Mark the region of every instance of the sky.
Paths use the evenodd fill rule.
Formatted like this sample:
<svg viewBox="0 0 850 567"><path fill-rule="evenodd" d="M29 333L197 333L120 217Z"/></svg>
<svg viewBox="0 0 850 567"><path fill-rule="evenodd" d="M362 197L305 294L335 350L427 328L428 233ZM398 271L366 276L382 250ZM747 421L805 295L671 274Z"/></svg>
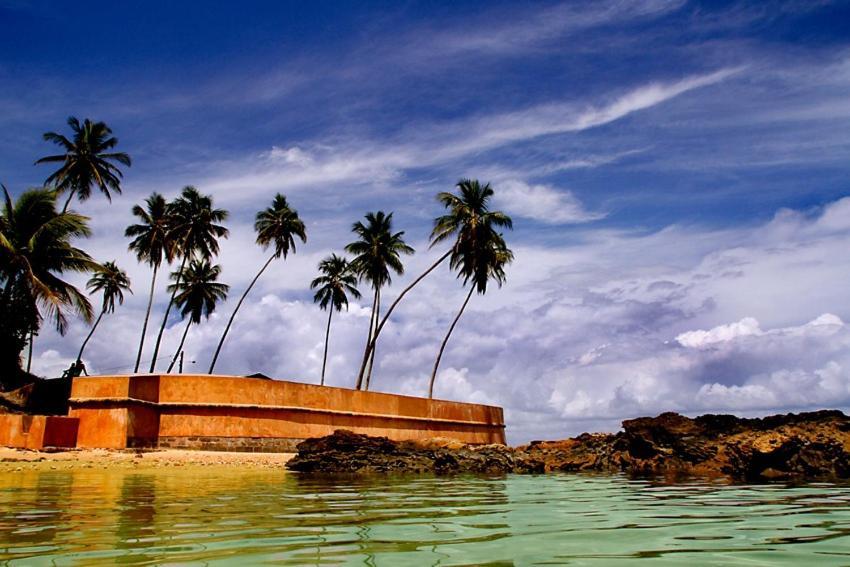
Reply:
<svg viewBox="0 0 850 567"><path fill-rule="evenodd" d="M81 6L26 0L0 0L0 179L14 195L42 183L52 170L32 163L56 149L41 139L43 131L65 131L68 115L106 121L134 162L125 172L124 192L110 203L99 194L75 208L91 218L94 235L80 245L100 260L115 260L130 273L135 293L100 325L84 356L91 373L131 372L152 274L128 252L123 230L132 220L130 209L155 190L173 198L185 185L195 185L231 213L219 261L232 296L208 321L189 331L185 349L188 372L204 372L235 301L267 257L254 242L253 216L282 192L307 224L308 242L264 273L236 318L216 371L316 383L321 371L326 314L313 304L309 286L319 260L352 240L351 225L368 211L393 211L395 225L417 252L384 295L384 304L443 252L427 245L432 220L443 211L434 196L468 177L493 184L495 207L513 216L515 228L505 235L515 255L504 286L473 297L445 352L436 386L436 397L504 406L510 443L617 429L623 419L669 411L750 415L850 406L850 56L850 2L807 1L707 2L672 0L568 2L275 2L229 3L93 2ZM402 302L380 340L372 389L423 396L438 347L466 292L447 266L429 277ZM351 388L366 338L370 304L362 299L333 319L327 383ZM35 341L33 370L56 376L72 361L89 328L77 319L63 338L45 327ZM184 326L173 316L164 339L164 355L174 353ZM151 328L157 328L168 298L160 277Z"/></svg>

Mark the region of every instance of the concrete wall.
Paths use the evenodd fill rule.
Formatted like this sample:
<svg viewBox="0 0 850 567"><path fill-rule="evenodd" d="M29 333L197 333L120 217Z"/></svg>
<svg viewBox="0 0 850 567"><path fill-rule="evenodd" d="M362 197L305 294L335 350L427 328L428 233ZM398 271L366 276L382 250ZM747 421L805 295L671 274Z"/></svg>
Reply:
<svg viewBox="0 0 850 567"><path fill-rule="evenodd" d="M78 426L78 420L74 418L55 416L8 414L0 414L0 446L36 450L40 450L46 447L71 448L76 446Z"/></svg>
<svg viewBox="0 0 850 567"><path fill-rule="evenodd" d="M80 419L78 447L122 448L136 446L159 446L230 450L261 450L290 451L299 440L326 435L340 429L401 440L442 436L476 444L505 442L502 409L497 407L319 386L292 382L225 376L193 375L138 375L76 378L72 386L70 415Z"/></svg>

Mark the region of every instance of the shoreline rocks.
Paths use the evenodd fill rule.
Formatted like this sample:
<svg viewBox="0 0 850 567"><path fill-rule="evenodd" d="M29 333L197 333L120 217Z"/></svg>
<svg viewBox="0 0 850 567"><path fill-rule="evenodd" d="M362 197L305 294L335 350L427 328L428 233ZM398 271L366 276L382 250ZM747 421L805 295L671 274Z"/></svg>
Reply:
<svg viewBox="0 0 850 567"><path fill-rule="evenodd" d="M314 473L510 473L574 472L593 471L668 478L691 477L724 477L736 481L760 482L779 479L800 480L850 478L850 418L840 411L826 410L808 413L776 415L758 419L739 418L731 415L708 415L692 418L672 413L623 421L622 432L610 434L586 434L560 441L537 441L515 448L498 445L471 446L444 439L398 442L380 437L371 437L340 430L329 436L307 440L298 445L298 454L286 465L291 470Z"/></svg>

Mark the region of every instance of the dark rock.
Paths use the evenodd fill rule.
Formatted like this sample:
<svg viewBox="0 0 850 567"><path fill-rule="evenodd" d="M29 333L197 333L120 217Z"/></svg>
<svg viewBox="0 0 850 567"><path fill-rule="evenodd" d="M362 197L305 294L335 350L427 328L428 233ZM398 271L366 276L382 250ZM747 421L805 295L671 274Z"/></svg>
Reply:
<svg viewBox="0 0 850 567"><path fill-rule="evenodd" d="M297 446L298 454L287 465L290 469L308 472L432 472L437 474L572 471L599 471L678 478L684 476L724 476L734 480L759 481L778 479L807 479L850 478L850 418L838 411L820 411L808 413L777 415L759 419L744 419L729 415L706 415L693 419L673 413L624 421L622 432L614 434L586 434L560 441L535 441L526 446L511 448L502 445L470 446L448 440L437 439L420 442L395 442L383 437L370 437L341 430L327 437L306 440Z"/></svg>

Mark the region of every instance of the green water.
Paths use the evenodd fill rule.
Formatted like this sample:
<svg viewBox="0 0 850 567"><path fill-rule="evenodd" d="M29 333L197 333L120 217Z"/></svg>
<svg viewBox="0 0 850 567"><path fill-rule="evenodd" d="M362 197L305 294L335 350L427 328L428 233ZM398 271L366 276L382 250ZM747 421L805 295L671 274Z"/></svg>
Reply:
<svg viewBox="0 0 850 567"><path fill-rule="evenodd" d="M605 565L622 563L696 565L850 565L850 487L821 484L802 486L728 486L704 482L667 486L613 476L583 476L569 475L435 478L429 477L320 480L275 471L196 469L34 471L4 472L0 481L0 563L12 565L181 564L466 565Z"/></svg>

